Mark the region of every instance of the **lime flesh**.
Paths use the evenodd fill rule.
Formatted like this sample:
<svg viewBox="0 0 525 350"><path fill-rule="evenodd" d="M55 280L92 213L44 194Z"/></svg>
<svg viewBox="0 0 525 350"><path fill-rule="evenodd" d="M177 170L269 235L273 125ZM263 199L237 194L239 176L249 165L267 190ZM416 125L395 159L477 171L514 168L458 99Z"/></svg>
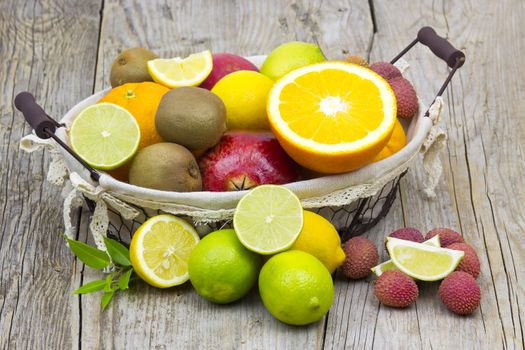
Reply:
<svg viewBox="0 0 525 350"><path fill-rule="evenodd" d="M300 201L293 192L282 186L270 185L262 185L255 188L242 197L237 206L234 214L233 225L239 239L246 248L255 252L266 255L275 253L289 249L298 237L303 227L303 210Z"/></svg>
<svg viewBox="0 0 525 350"><path fill-rule="evenodd" d="M426 281L436 281L444 278L454 271L464 255L464 251L459 251L443 248L430 246L422 243L417 243L409 241L387 237L387 248L394 264L400 271L416 279Z"/></svg>
<svg viewBox="0 0 525 350"><path fill-rule="evenodd" d="M70 143L74 151L93 168L104 170L114 169L122 165L132 158L137 151L140 140L140 128L134 117L125 109L112 103L102 103L91 105L80 112L73 122L69 134Z"/></svg>

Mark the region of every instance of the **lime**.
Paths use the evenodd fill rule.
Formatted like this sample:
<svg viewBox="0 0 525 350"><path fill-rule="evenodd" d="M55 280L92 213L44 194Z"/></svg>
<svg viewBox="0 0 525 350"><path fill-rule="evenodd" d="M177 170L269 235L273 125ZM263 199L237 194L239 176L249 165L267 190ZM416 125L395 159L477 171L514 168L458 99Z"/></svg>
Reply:
<svg viewBox="0 0 525 350"><path fill-rule="evenodd" d="M189 277L188 270L188 261L191 253L199 241L199 237L194 228L183 219L167 214L163 214L152 217L142 224L133 235L130 246L130 256L133 267L138 276L151 285L160 288L166 288L181 284L187 281Z"/></svg>
<svg viewBox="0 0 525 350"><path fill-rule="evenodd" d="M239 239L244 246L250 250L264 255L273 254L290 248L301 232L303 225L303 211L300 201L295 194L288 189L282 186L272 185L261 185L249 191L239 202L235 210L233 220L233 225Z"/></svg>
<svg viewBox="0 0 525 350"><path fill-rule="evenodd" d="M228 303L242 298L255 285L262 262L260 256L246 249L239 241L233 229L223 229L209 234L202 239L192 253L189 262L189 271L190 281L198 294L215 303Z"/></svg>
<svg viewBox="0 0 525 350"><path fill-rule="evenodd" d="M397 269L410 276L416 279L426 281L435 281L440 280L447 276L454 271L464 255L464 252L455 250L431 246L426 244L413 242L389 237L387 239L387 248L391 258Z"/></svg>
<svg viewBox="0 0 525 350"><path fill-rule="evenodd" d="M392 260L388 260L376 266L371 269L374 274L379 277L382 273L388 270L392 269L396 269L396 268ZM423 244L424 244L436 247L441 247L440 242L439 235L436 235L430 239L423 242Z"/></svg>
<svg viewBox="0 0 525 350"><path fill-rule="evenodd" d="M69 137L70 143L74 151L93 168L105 170L115 169L128 161L136 152L138 148L140 140L140 129L138 124L132 114L125 109L117 105L110 103L98 103L90 106L81 111L74 120L69 132Z"/></svg>
<svg viewBox="0 0 525 350"><path fill-rule="evenodd" d="M298 250L292 250L275 255L269 259L261 270L259 277L259 292L264 305L273 316L285 323L295 325L305 325L319 320L327 313L334 300L334 287L331 275L323 264L312 255Z"/></svg>
<svg viewBox="0 0 525 350"><path fill-rule="evenodd" d="M319 46L310 43L300 42L288 42L274 49L268 56L261 67L260 72L273 80L277 80L292 70L308 65L325 61L326 60Z"/></svg>
<svg viewBox="0 0 525 350"><path fill-rule="evenodd" d="M268 120L266 110L266 105L268 94L273 85L273 81L264 75L254 71L243 70L230 73L218 81L211 91L222 99L226 108L228 129L233 130L262 130L269 129Z"/></svg>
<svg viewBox="0 0 525 350"><path fill-rule="evenodd" d="M166 59L159 58L148 61L147 66L149 72L154 81L171 88L186 86L197 86L206 79L211 72L213 67L212 55L209 49L201 52L193 54L185 58L178 57Z"/></svg>
<svg viewBox="0 0 525 350"><path fill-rule="evenodd" d="M300 250L308 253L319 259L332 274L337 267L341 266L345 259L345 254L341 246L341 242L340 237L335 227L326 219L320 215L310 211L304 210L304 223L303 228L298 238L290 249L293 250Z"/></svg>

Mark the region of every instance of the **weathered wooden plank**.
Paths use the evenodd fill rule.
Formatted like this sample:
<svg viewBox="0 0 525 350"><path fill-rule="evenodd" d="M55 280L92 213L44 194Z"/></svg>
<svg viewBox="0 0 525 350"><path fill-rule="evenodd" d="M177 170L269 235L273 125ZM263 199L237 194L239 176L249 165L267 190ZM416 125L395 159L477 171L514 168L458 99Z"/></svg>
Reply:
<svg viewBox="0 0 525 350"><path fill-rule="evenodd" d="M33 92L37 99L51 116L59 117L80 98L92 92L99 22L98 15L100 1L72 3L68 1L1 1L0 6L0 55L2 62L0 69L0 152L1 166L0 211L0 348L41 349L54 349L72 347L78 342L70 327L75 318L71 316L69 291L75 286L72 275L71 264L73 260L60 234L62 229L62 214L60 189L49 185L45 180L48 164L48 154L40 152L29 155L19 151L18 144L21 137L30 132L20 113L13 110L12 101L16 93L25 90Z"/></svg>
<svg viewBox="0 0 525 350"><path fill-rule="evenodd" d="M523 120L518 117L524 106L517 94L523 91L523 68L514 65L505 58L509 55L505 48L512 50L511 57L523 56L523 29L519 22L520 8L510 4L480 3L423 2L416 4L400 1L374 1L378 28L371 54L373 59L389 59L413 39L417 30L424 25L431 25L467 52L467 62L453 82L446 95L447 109L443 112L443 124L450 137L444 159L445 175L437 190L438 196L435 200L427 200L422 193L424 174L420 163L406 176L401 190L403 215L407 226L414 226L426 231L437 226L451 226L462 231L467 241L477 249L482 265L482 273L478 280L482 289L483 296L481 310L469 317L458 317L447 311L437 296L437 284L420 285L421 296L413 308L416 312L393 310L381 307L377 315L373 345L357 343L356 348L397 348L401 347L448 348L523 348L523 286L523 266L524 250L518 243L525 226L519 204L523 199L523 181L520 174L523 168L521 145L515 141L524 137ZM413 65L407 76L415 83L420 97L425 101L430 102L446 74L445 65L433 58L426 48L416 48L409 56ZM418 332L400 332L395 328L413 321L415 316L418 326ZM330 320L326 339L340 336L343 326L338 323L332 331ZM372 326L360 324L365 329Z"/></svg>
<svg viewBox="0 0 525 350"><path fill-rule="evenodd" d="M348 47L365 54L372 34L372 28L367 1L362 1L349 4L343 0L323 4L312 1L287 2L277 1L208 1L176 2L172 5L154 1L119 2L105 1L95 89L109 86L109 68L119 50L135 46L145 46L165 57L184 55L207 48L217 51L227 51L245 55L266 53L281 43L293 40L317 41L328 56L339 58ZM324 322L301 328L287 326L273 319L262 305L256 291L240 302L225 306L216 306L197 296L189 285L162 291L138 282L133 291L118 297L105 313L101 313L98 307L99 296L82 296L82 327L81 344L83 348L188 348L211 349L220 346L224 348L268 349L273 348L322 348ZM346 28L350 23L357 24L357 30L336 32L337 23ZM84 273L85 281L101 277L87 268Z"/></svg>

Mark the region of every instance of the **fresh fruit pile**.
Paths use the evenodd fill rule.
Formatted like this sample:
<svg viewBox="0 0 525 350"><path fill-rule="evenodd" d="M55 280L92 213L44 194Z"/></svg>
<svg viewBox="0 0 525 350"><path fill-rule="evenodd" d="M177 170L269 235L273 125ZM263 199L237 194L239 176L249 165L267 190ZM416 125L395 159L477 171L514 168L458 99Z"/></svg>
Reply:
<svg viewBox="0 0 525 350"><path fill-rule="evenodd" d="M384 62L369 63L361 57L354 56L338 61L327 61L317 45L301 42L288 42L277 47L267 56L260 69L243 57L228 53L211 53L208 49L185 57L163 58L144 48L131 48L120 53L112 64L110 75L112 89L95 105L89 107L78 115L92 114L83 122L74 122L70 130L70 142L75 151L92 167L105 171L116 179L138 186L157 190L183 192L194 191L226 191L250 189L261 184L283 184L309 178L314 174L331 174L348 172L388 157L402 149L407 142L403 126L396 117L411 118L417 113L418 101L414 89L395 66ZM125 109L135 122L114 118ZM141 131L132 133L126 124Z"/></svg>
<svg viewBox="0 0 525 350"><path fill-rule="evenodd" d="M474 248L465 242L462 236L457 232L448 228L437 228L429 231L424 237L420 231L414 228L402 228L389 234L386 238L386 247L391 259L378 265L379 255L374 243L366 238L361 236L350 239L344 246L346 259L341 268L344 275L351 279L358 279L366 277L372 272L378 277L374 282L374 292L378 300L386 306L402 308L407 307L416 301L419 294L418 281L437 281L442 280L439 290L439 296L446 307L456 314L465 315L474 312L479 306L481 298L480 288L476 281L480 271L480 263Z"/></svg>

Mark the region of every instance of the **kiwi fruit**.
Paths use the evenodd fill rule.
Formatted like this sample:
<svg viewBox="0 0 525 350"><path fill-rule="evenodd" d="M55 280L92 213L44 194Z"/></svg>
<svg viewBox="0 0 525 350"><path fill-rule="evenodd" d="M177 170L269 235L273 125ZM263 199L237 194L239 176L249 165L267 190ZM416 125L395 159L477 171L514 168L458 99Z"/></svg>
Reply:
<svg viewBox="0 0 525 350"><path fill-rule="evenodd" d="M147 69L147 61L158 58L156 54L144 48L137 47L128 49L120 53L114 61L111 68L110 77L110 81L113 88L130 82L136 82L153 81Z"/></svg>
<svg viewBox="0 0 525 350"><path fill-rule="evenodd" d="M138 186L152 189L168 191L183 192L200 191L202 188L202 181L200 171L195 158L187 148L173 143L164 142L151 145L144 148L139 151L132 161L129 173L129 183Z"/></svg>
<svg viewBox="0 0 525 350"><path fill-rule="evenodd" d="M162 98L156 113L156 128L158 132L164 140L182 145L191 150L204 150L214 146L218 143L221 137L226 130L226 109L224 104L218 96L208 90L197 87L181 87L169 91Z"/></svg>

